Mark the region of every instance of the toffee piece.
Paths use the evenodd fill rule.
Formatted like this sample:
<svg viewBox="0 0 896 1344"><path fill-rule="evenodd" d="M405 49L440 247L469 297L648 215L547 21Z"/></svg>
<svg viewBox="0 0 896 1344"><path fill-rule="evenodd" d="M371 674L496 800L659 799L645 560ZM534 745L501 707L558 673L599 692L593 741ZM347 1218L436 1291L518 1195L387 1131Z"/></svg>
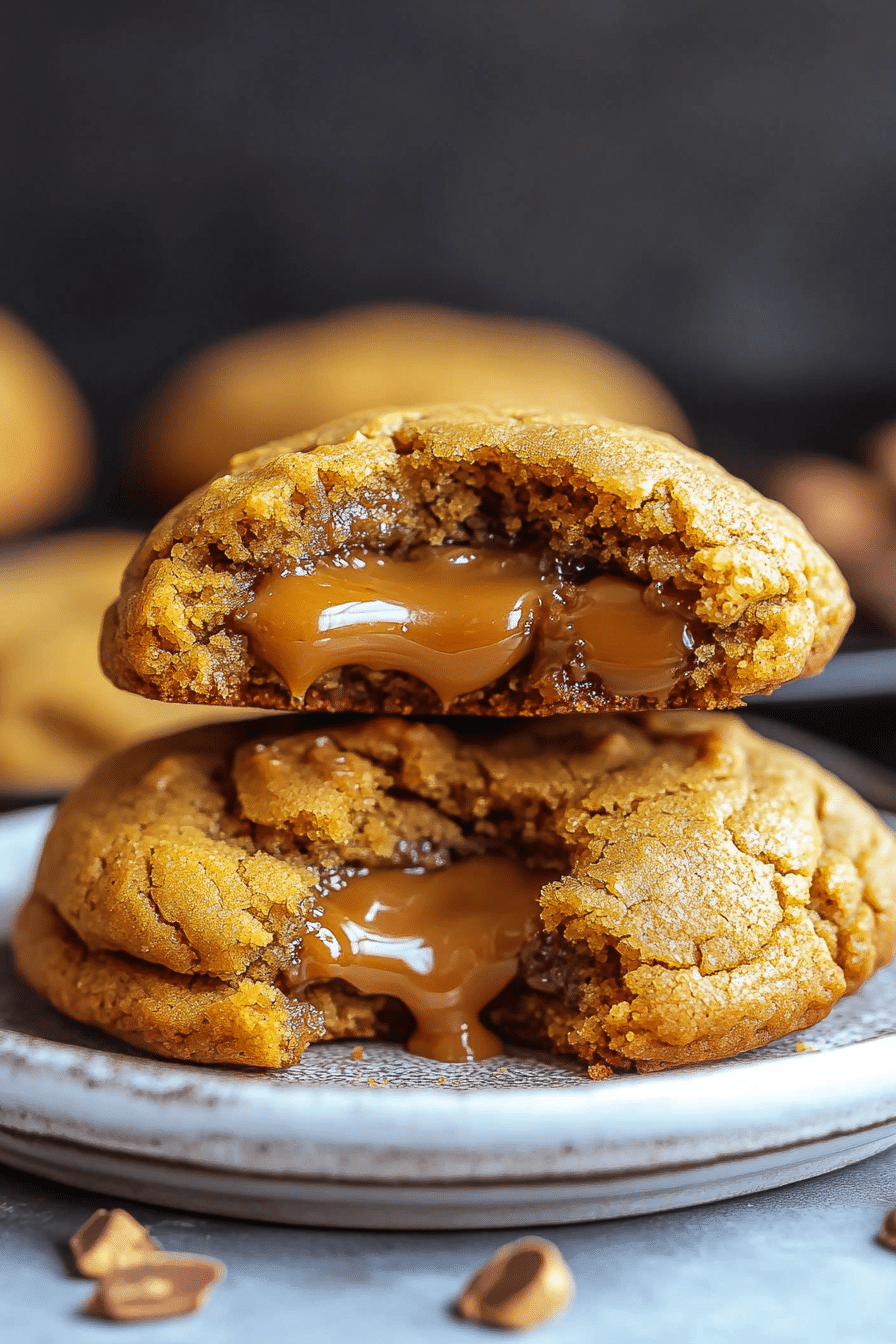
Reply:
<svg viewBox="0 0 896 1344"><path fill-rule="evenodd" d="M529 1237L504 1246L472 1276L458 1299L455 1309L460 1317L507 1329L519 1330L531 1328L552 1318L568 1307L575 1294L574 1279L560 1251L553 1243L539 1237Z"/></svg>
<svg viewBox="0 0 896 1344"><path fill-rule="evenodd" d="M139 1263L123 1265L111 1270L102 1277L95 1292L85 1305L84 1313L122 1321L163 1319L173 1316L191 1314L201 1307L214 1284L226 1276L223 1263L209 1257L160 1253Z"/></svg>
<svg viewBox="0 0 896 1344"><path fill-rule="evenodd" d="M793 515L668 436L586 417L450 406L362 415L236 457L228 472L188 498L156 527L127 568L119 598L107 614L102 643L103 669L118 686L155 699L260 707L510 716L683 706L717 708L740 704L743 697L822 670L853 614L846 585L835 566Z"/></svg>
<svg viewBox="0 0 896 1344"><path fill-rule="evenodd" d="M86 1277L99 1278L114 1269L138 1263L159 1252L160 1248L140 1223L124 1209L117 1208L112 1210L98 1209L68 1240L77 1271Z"/></svg>
<svg viewBox="0 0 896 1344"><path fill-rule="evenodd" d="M731 1056L813 1024L892 957L896 940L896 838L872 809L812 761L754 734L733 716L667 712L564 717L518 724L457 718L441 723L297 716L208 727L133 748L110 761L63 801L44 848L32 895L18 916L13 941L19 973L61 1010L164 1057L262 1067L293 1065L314 1040L388 1037L439 1060L488 1056L501 1038L526 1042L580 1058L597 1078L614 1068L647 1070Z"/></svg>

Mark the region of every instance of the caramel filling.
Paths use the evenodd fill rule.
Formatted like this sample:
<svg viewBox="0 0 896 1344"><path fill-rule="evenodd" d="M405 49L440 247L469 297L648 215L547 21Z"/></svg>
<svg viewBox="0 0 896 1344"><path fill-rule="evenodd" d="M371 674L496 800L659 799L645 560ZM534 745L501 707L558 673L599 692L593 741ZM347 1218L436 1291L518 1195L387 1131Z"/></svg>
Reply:
<svg viewBox="0 0 896 1344"><path fill-rule="evenodd" d="M405 671L428 683L445 704L504 675L531 650L535 618L541 599L537 562L531 555L472 550L460 547L424 547L403 562L376 554L353 553L344 559L328 558L307 572L273 575L264 580L246 615L253 647L285 680L297 700L322 673L349 663L361 664L373 670Z"/></svg>
<svg viewBox="0 0 896 1344"><path fill-rule="evenodd" d="M543 885L557 875L532 871L504 858L470 858L436 871L386 869L348 878L324 897L319 908L320 928L303 937L299 984L339 978L365 994L383 994L399 998L416 1018L416 1028L407 1045L411 1053L446 1062L464 1062L488 1058L502 1051L500 1040L479 1021L479 1013L516 975L520 949L538 925L538 897Z"/></svg>
<svg viewBox="0 0 896 1344"><path fill-rule="evenodd" d="M589 673L597 675L610 693L620 696L632 696L671 691L684 668L692 642L684 617L673 609L664 610L654 585L647 587L610 575L604 575L572 590L567 599L569 644L579 643L582 660Z"/></svg>
<svg viewBox="0 0 896 1344"><path fill-rule="evenodd" d="M597 675L613 695L663 694L671 691L685 667L693 641L680 603L665 601L656 588L606 574L576 586L545 570L531 552L455 546L420 546L405 559L362 552L326 558L300 571L270 574L261 580L249 606L236 618L247 631L254 652L281 675L298 701L322 673L354 663L375 671L407 671L431 687L446 707L454 698L489 685L534 651L536 677L568 668L576 680Z"/></svg>

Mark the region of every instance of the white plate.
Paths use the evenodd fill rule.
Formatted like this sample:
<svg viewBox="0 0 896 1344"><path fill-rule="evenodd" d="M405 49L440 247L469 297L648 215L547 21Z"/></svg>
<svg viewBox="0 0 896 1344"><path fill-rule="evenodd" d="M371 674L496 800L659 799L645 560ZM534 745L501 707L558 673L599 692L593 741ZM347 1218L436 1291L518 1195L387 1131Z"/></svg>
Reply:
<svg viewBox="0 0 896 1344"><path fill-rule="evenodd" d="M22 1169L102 1192L201 1211L275 1221L345 1227L412 1228L508 1227L612 1217L695 1204L765 1189L845 1166L896 1144L896 969L885 970L813 1029L725 1063L592 1084L576 1066L524 1051L474 1066L434 1065L388 1045L366 1046L363 1063L352 1061L350 1044L313 1046L299 1067L266 1073L159 1062L62 1017L16 980L5 948L0 977L0 1159ZM51 811L42 807L0 817L0 932L5 937L16 904L26 890Z"/></svg>

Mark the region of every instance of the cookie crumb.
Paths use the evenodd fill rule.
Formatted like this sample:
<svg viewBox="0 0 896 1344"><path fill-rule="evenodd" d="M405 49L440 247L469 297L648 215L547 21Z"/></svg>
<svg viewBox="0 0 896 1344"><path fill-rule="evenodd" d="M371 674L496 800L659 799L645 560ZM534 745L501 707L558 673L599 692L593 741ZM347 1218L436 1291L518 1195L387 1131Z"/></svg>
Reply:
<svg viewBox="0 0 896 1344"><path fill-rule="evenodd" d="M439 1076L437 1080L437 1082L441 1085L445 1084L446 1080L444 1076Z"/></svg>
<svg viewBox="0 0 896 1344"><path fill-rule="evenodd" d="M149 1235L145 1228L124 1209L117 1208L112 1210L99 1209L73 1234L68 1243L78 1272L88 1278L101 1278L115 1269L139 1263L160 1252L161 1248Z"/></svg>
<svg viewBox="0 0 896 1344"><path fill-rule="evenodd" d="M597 1062L590 1065L587 1071L590 1079L596 1081L604 1081L614 1077L613 1069L601 1062ZM648 1070L639 1068L639 1072Z"/></svg>
<svg viewBox="0 0 896 1344"><path fill-rule="evenodd" d="M883 1246L892 1251L896 1251L896 1209L893 1209L887 1214L882 1223L877 1234L877 1241Z"/></svg>
<svg viewBox="0 0 896 1344"><path fill-rule="evenodd" d="M573 1277L558 1248L552 1243L540 1238L526 1238L500 1248L491 1259L472 1276L455 1304L456 1313L463 1318L507 1329L522 1330L541 1324L565 1309L573 1299L575 1288Z"/></svg>
<svg viewBox="0 0 896 1344"><path fill-rule="evenodd" d="M362 1045L357 1045L352 1049L351 1058L355 1061L360 1061L364 1059L364 1051Z"/></svg>
<svg viewBox="0 0 896 1344"><path fill-rule="evenodd" d="M500 1076L507 1072L507 1066L503 1066L496 1071L494 1076Z"/></svg>
<svg viewBox="0 0 896 1344"><path fill-rule="evenodd" d="M115 1268L103 1276L95 1292L85 1305L85 1313L121 1321L160 1319L173 1316L190 1314L201 1307L212 1285L224 1277L225 1268L220 1262L211 1258L173 1255L158 1252L140 1263Z"/></svg>

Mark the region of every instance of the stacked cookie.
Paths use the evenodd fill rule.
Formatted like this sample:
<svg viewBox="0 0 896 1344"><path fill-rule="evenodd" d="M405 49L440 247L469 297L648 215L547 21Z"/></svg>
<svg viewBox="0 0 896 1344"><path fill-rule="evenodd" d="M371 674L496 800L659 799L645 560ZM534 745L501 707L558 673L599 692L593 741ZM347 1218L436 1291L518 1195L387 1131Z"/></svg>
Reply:
<svg viewBox="0 0 896 1344"><path fill-rule="evenodd" d="M21 974L65 1012L168 1057L267 1066L295 1063L312 1040L392 1036L432 1059L487 1058L506 1038L581 1057L596 1078L615 1068L651 1069L732 1055L813 1023L893 955L896 939L896 839L863 801L804 757L757 737L723 710L825 665L852 616L848 592L836 567L792 515L668 436L583 417L451 406L354 417L244 455L165 518L134 555L102 634L103 669L118 687L166 701L289 710L290 716L199 729L139 746L108 761L62 806L14 937Z"/></svg>

